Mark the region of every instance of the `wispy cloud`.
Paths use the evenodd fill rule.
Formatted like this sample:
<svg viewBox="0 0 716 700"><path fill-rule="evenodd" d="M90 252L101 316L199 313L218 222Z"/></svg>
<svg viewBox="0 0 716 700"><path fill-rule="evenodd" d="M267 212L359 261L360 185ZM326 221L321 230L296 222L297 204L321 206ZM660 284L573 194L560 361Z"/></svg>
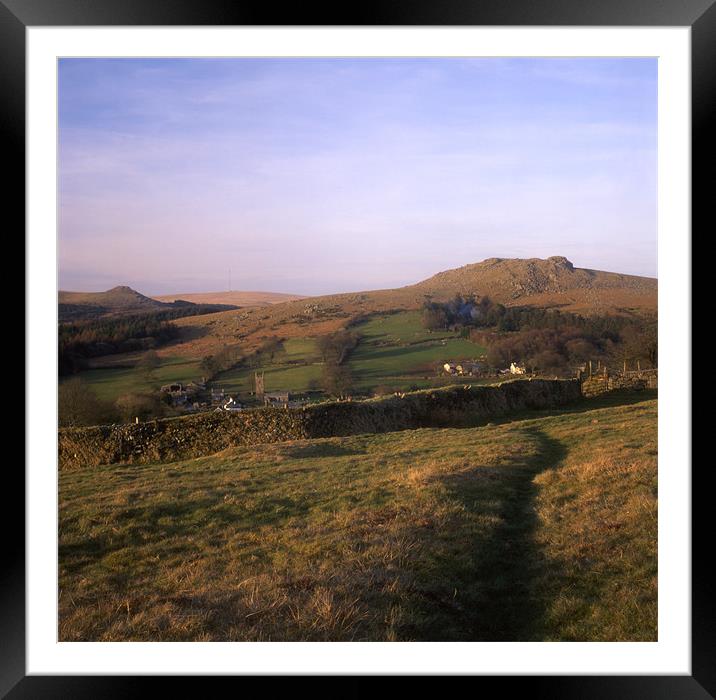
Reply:
<svg viewBox="0 0 716 700"><path fill-rule="evenodd" d="M544 256L569 252L577 264L629 272L656 274L656 61L628 59L423 59L336 59L130 60L66 59L60 67L60 277L63 288L85 288L131 282L147 292L221 288L231 266L237 286L309 293L404 284L441 269L496 255Z"/></svg>

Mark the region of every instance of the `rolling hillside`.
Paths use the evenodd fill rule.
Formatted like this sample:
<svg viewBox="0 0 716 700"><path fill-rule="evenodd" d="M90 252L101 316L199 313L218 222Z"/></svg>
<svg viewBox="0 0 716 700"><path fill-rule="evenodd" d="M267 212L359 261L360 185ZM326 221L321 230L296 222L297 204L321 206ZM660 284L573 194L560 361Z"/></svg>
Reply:
<svg viewBox="0 0 716 700"><path fill-rule="evenodd" d="M254 291L224 291L222 292L210 292L181 294L159 295L152 298L158 301L171 302L182 300L200 304L227 304L242 307L253 306L262 307L305 298L300 295L281 293Z"/></svg>
<svg viewBox="0 0 716 700"><path fill-rule="evenodd" d="M413 287L427 294L439 295L456 293L486 296L506 305L527 305L545 307L555 306L582 313L597 312L616 312L636 309L656 310L658 284L657 279L580 268L576 268L566 257L555 256L547 259L510 259L494 258L439 273Z"/></svg>
<svg viewBox="0 0 716 700"><path fill-rule="evenodd" d="M243 300L259 305L175 319L171 322L180 329L180 338L157 350L167 371L162 376L165 381L181 381L202 376L198 364L202 358L219 352L226 346L237 346L248 355L270 338L284 339L286 352L269 365L258 368L266 371L269 390L306 390L320 381L321 365L313 347L314 340L362 317L357 330L366 337L350 362L358 386L365 389L377 387L439 386L432 367L436 361L475 359L486 350L448 333L443 339L434 333L425 337L417 311L426 300L448 300L457 293L487 296L507 306L550 307L583 314L639 314L657 311L657 279L575 268L565 257L543 259L493 259L442 272L419 283L396 289L359 292L278 301L283 295L264 294ZM97 295L61 293L61 301L103 304L116 310L162 306L172 295L153 300L123 286ZM104 398L115 398L132 386L136 389L147 382L134 370L121 367L84 373ZM255 368L241 367L218 376L218 385L231 392L247 390ZM185 296L184 303L224 299L221 292ZM107 358L103 366L115 365L115 358ZM411 327L406 336L404 325ZM237 295L254 293L232 292Z"/></svg>
<svg viewBox="0 0 716 700"><path fill-rule="evenodd" d="M131 314L146 314L181 308L193 307L202 304L216 307L217 312L233 309L235 305L213 302L194 302L186 300L173 299L169 303L148 297L127 286L118 286L104 292L86 292L58 291L58 314L60 322L88 320L101 318L109 316L117 316Z"/></svg>
<svg viewBox="0 0 716 700"><path fill-rule="evenodd" d="M427 299L442 301L450 299L457 293L487 296L507 306L527 306L558 309L583 314L632 314L653 313L657 311L658 288L657 279L577 268L563 256L545 259L492 259L439 273L428 279L402 288L318 296L261 307L248 308L196 318L185 318L176 323L183 328L187 345L175 349L181 354L207 354L218 346L239 342L250 348L259 344L261 339L269 336L294 337L314 337L334 331L356 316L420 308Z"/></svg>
<svg viewBox="0 0 716 700"><path fill-rule="evenodd" d="M104 292L86 292L58 291L58 304L60 321L104 316L109 314L149 312L165 308L165 304L143 295L127 286L118 286Z"/></svg>

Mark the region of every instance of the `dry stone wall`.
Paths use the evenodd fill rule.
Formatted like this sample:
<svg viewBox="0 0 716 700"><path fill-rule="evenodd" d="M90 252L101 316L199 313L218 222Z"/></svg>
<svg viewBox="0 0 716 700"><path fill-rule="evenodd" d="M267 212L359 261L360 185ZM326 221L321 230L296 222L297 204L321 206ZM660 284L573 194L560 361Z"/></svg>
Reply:
<svg viewBox="0 0 716 700"><path fill-rule="evenodd" d="M619 389L640 390L648 388L654 389L658 387L658 376L656 372L645 372L641 374L596 375L587 378L582 381L582 392L585 397L593 397L611 391Z"/></svg>
<svg viewBox="0 0 716 700"><path fill-rule="evenodd" d="M521 410L550 408L564 405L580 399L581 389L579 380L551 380L529 379L477 386L455 386L363 401L319 404L296 408L263 408L233 413L212 413L132 424L59 429L58 454L60 470L114 463L142 463L183 459L209 455L230 447L311 438L392 431L425 427L473 426L483 420Z"/></svg>

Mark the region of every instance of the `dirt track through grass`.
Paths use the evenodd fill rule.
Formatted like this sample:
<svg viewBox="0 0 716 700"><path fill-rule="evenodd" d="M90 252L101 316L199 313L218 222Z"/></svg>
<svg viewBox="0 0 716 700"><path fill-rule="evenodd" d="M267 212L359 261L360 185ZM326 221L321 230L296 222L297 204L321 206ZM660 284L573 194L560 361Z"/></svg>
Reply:
<svg viewBox="0 0 716 700"><path fill-rule="evenodd" d="M656 399L645 393L607 397L567 409L469 429L428 429L297 442L229 450L209 458L143 466L115 465L60 474L60 640L651 640L656 638Z"/></svg>

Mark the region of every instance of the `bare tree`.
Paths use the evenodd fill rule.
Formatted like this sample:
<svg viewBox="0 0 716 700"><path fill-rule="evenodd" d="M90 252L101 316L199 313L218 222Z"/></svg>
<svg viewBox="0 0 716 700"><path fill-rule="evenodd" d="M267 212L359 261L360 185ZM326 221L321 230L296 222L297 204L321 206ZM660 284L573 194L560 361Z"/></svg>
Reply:
<svg viewBox="0 0 716 700"><path fill-rule="evenodd" d="M350 370L346 364L341 365L329 362L324 365L322 380L323 388L326 393L340 398L344 398L349 395L353 386L353 379Z"/></svg>
<svg viewBox="0 0 716 700"><path fill-rule="evenodd" d="M136 366L141 369L146 380L151 381L154 377L154 373L161 363L158 353L154 350L149 350L142 355Z"/></svg>
<svg viewBox="0 0 716 700"><path fill-rule="evenodd" d="M69 427L97 424L110 421L114 418L111 407L107 403L100 401L94 392L77 376L60 383L58 390L58 411L59 425Z"/></svg>
<svg viewBox="0 0 716 700"><path fill-rule="evenodd" d="M156 396L148 394L132 393L128 393L119 397L115 403L116 409L124 420L130 422L137 418L143 419L155 416L161 415L162 411L161 403Z"/></svg>

